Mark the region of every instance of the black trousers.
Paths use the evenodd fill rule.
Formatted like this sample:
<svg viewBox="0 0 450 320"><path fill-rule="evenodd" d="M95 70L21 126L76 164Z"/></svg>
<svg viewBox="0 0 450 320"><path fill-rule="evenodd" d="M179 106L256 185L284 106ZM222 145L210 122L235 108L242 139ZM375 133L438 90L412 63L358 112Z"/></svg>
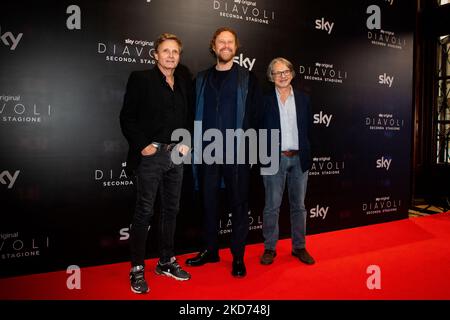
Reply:
<svg viewBox="0 0 450 320"><path fill-rule="evenodd" d="M245 246L249 227L248 206L248 200L250 169L248 165L224 165L217 164L207 165L203 164L200 168L200 179L203 198L204 222L204 232L206 248L213 252L217 252L219 248L218 240L219 224L219 193L222 177L225 183L226 195L227 200L231 209L232 217L231 251L234 259L243 259L245 250Z"/></svg>
<svg viewBox="0 0 450 320"><path fill-rule="evenodd" d="M176 225L176 217L179 210L179 206L183 175L183 164L175 165L171 160L169 151L158 151L150 156L143 156L136 172L137 196L136 205L130 232L130 242L131 260L132 266L144 265L146 250L146 246L148 231L151 219L154 214L154 205L159 187L161 208L158 230L158 244L161 263L169 262L174 255L174 237Z"/></svg>

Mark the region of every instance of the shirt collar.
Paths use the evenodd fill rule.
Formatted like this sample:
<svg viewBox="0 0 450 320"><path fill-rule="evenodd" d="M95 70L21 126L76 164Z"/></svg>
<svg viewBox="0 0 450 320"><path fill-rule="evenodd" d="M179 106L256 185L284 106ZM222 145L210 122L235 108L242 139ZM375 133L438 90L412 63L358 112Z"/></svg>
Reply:
<svg viewBox="0 0 450 320"><path fill-rule="evenodd" d="M290 86L290 91L289 96L293 96L294 95L293 90L293 88L291 84ZM278 88L275 87L275 89L277 97L280 97L280 94Z"/></svg>
<svg viewBox="0 0 450 320"><path fill-rule="evenodd" d="M154 68L156 68L157 74L158 74L160 78L163 83L166 83L166 77L161 71L157 65L156 64ZM178 78L176 70L175 70L174 74L174 78L175 82L177 82L177 78Z"/></svg>

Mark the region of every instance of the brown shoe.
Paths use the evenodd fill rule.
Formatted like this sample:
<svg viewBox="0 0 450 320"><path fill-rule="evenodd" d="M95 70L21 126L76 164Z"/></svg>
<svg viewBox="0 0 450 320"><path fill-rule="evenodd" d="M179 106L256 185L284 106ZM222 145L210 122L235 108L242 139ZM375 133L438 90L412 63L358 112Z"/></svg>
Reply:
<svg viewBox="0 0 450 320"><path fill-rule="evenodd" d="M292 251L292 255L296 257L302 262L306 264L311 265L315 263L315 261L311 255L309 254L305 248L301 248L303 249L293 249Z"/></svg>
<svg viewBox="0 0 450 320"><path fill-rule="evenodd" d="M273 263L274 259L276 256L276 252L275 250L265 249L263 254L260 259L260 263L263 265L268 265Z"/></svg>

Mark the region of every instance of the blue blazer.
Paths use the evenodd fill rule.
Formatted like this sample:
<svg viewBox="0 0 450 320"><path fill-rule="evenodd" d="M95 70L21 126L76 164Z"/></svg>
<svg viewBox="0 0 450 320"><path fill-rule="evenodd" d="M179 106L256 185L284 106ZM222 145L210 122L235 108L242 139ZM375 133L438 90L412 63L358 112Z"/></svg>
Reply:
<svg viewBox="0 0 450 320"><path fill-rule="evenodd" d="M302 171L304 172L310 169L312 165L310 136L312 124L312 116L310 98L304 93L294 89L294 94L296 109L297 122L299 146L299 155ZM268 94L264 96L264 103L259 126L262 129L276 129L280 130L279 139L280 143L278 147L278 151L281 152L281 129L279 108L275 88ZM271 149L270 132L268 132L267 143L267 149L269 153Z"/></svg>

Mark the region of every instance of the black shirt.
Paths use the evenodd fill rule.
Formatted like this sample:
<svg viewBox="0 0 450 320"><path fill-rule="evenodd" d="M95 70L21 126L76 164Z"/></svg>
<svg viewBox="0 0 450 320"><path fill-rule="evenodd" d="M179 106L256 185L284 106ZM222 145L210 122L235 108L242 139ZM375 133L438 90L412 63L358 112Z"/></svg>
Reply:
<svg viewBox="0 0 450 320"><path fill-rule="evenodd" d="M157 84L160 88L162 96L162 104L158 107L162 109L161 116L159 120L163 124L156 133L155 131L154 142L167 143L172 143L171 136L173 131L177 129L186 127L186 109L185 105L186 103L180 88L180 78L175 74L175 81L173 89L170 86L166 81L166 77L161 72L157 66L156 68L159 74L161 82Z"/></svg>
<svg viewBox="0 0 450 320"><path fill-rule="evenodd" d="M220 89L224 80L227 78L230 73L231 69L230 70L220 71L216 69L214 69L213 72L212 77L213 75L213 82L214 86L217 91L220 91Z"/></svg>

